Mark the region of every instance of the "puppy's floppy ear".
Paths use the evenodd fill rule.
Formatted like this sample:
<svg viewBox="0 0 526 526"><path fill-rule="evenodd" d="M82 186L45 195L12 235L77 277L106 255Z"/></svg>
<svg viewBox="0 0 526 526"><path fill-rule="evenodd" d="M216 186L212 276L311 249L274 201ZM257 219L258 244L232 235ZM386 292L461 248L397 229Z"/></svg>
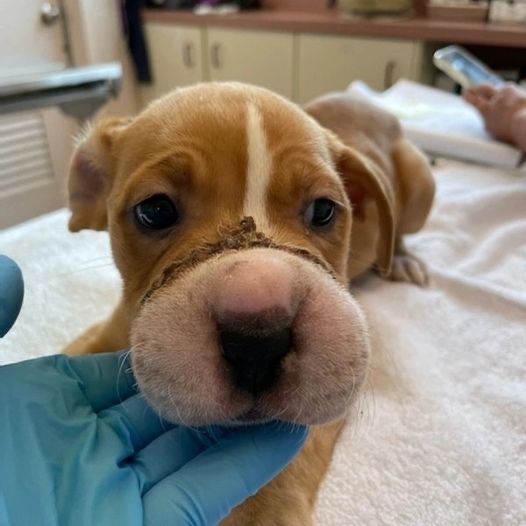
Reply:
<svg viewBox="0 0 526 526"><path fill-rule="evenodd" d="M370 160L356 149L345 145L330 132L330 147L336 167L344 183L350 201L353 207L353 213L355 220L359 220L367 200L373 200L378 210L379 232L376 263L381 276L390 275L395 243L395 200L391 185L379 168Z"/></svg>
<svg viewBox="0 0 526 526"><path fill-rule="evenodd" d="M70 231L75 232L84 229L103 230L107 229L107 219L106 200L113 184L115 166L115 141L132 120L128 118L108 118L100 121L85 131L76 148L70 164L68 180L69 206L72 212L69 224Z"/></svg>

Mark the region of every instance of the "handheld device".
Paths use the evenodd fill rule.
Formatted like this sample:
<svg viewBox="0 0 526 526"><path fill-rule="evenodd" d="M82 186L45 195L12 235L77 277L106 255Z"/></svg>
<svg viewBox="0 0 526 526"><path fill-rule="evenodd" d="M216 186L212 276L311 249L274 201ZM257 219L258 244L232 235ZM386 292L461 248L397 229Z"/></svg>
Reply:
<svg viewBox="0 0 526 526"><path fill-rule="evenodd" d="M465 89L475 87L483 83L485 83L497 86L504 84L504 80L461 46L451 45L436 51L433 56L433 62L437 68L443 71L451 78Z"/></svg>

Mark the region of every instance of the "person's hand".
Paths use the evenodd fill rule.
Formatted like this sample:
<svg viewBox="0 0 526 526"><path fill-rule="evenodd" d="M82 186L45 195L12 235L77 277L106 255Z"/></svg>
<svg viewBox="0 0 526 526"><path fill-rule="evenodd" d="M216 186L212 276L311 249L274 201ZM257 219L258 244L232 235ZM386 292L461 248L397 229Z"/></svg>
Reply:
<svg viewBox="0 0 526 526"><path fill-rule="evenodd" d="M22 304L24 292L24 285L21 271L16 263L11 259L0 254L0 338L4 337L17 319Z"/></svg>
<svg viewBox="0 0 526 526"><path fill-rule="evenodd" d="M236 428L191 429L168 424L160 419L137 392L126 354L121 352L72 358L58 355L0 367L0 525L5 526L56 526L60 525L91 526L169 526L217 524L233 508L278 474L302 447L307 435L306 427L274 423Z"/></svg>
<svg viewBox="0 0 526 526"><path fill-rule="evenodd" d="M526 92L511 83L501 88L485 84L464 91L464 98L478 109L482 116L487 130L496 138L514 144L526 152Z"/></svg>

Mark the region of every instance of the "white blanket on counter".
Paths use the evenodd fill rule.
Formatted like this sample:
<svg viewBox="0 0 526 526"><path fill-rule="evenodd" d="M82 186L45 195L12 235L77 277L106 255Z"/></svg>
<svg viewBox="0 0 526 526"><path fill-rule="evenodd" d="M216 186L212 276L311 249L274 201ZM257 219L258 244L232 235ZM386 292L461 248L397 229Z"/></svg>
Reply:
<svg viewBox="0 0 526 526"><path fill-rule="evenodd" d="M368 316L374 356L370 384L361 401L360 415L345 427L320 494L315 523L325 526L376 525L526 525L526 178L517 174L443 161L435 169L438 186L437 204L425 229L408 240L411 249L428 263L432 284L425 290L408 284L390 283L370 275L352 288ZM20 318L10 333L0 343L0 364L57 352L92 322L105 318L119 297L119 276L112 265L106 233L67 233L67 211L58 211L0 233L0 251L19 261L26 279L26 296Z"/></svg>

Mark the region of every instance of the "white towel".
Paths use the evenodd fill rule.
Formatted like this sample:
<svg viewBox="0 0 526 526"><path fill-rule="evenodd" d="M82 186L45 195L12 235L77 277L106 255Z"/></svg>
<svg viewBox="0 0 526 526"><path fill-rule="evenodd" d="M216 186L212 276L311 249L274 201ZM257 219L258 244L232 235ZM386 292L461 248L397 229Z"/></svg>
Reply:
<svg viewBox="0 0 526 526"><path fill-rule="evenodd" d="M438 185L437 203L425 230L409 239L409 247L429 264L432 282L429 288L386 282L369 275L352 288L369 318L374 358L370 384L361 401L361 417L348 423L339 442L317 504L316 523L324 526L375 525L525 525L526 521L526 178L499 171L449 162L435 169ZM0 251L19 261L26 278L26 296L20 318L10 333L0 342L0 364L55 353L91 323L106 317L119 296L119 277L111 262L107 234L90 232L71 235L66 232L67 211L59 211L0 233Z"/></svg>
<svg viewBox="0 0 526 526"><path fill-rule="evenodd" d="M526 178L466 165L449 163L435 170L438 186L436 205L424 231L410 238L409 247L429 264L432 283L428 289L370 279L353 290L368 315L376 364L372 376L373 388L365 393L361 418L348 424L339 443L317 505L317 524L331 526L368 525L526 525Z"/></svg>

